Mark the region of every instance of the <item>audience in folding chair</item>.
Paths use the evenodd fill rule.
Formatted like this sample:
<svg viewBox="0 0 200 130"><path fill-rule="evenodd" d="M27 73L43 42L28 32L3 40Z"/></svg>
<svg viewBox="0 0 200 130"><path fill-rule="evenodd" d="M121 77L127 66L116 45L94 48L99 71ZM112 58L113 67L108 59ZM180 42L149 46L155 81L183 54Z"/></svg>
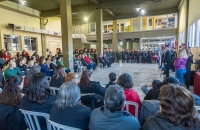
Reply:
<svg viewBox="0 0 200 130"><path fill-rule="evenodd" d="M24 95L20 103L21 109L27 110L30 111L40 112L49 114L50 112L50 110L53 104L55 104L56 96L56 95L51 94L50 88L48 85L48 81L45 74L41 73L35 73L32 77L29 83L29 87L26 93L26 95ZM39 119L39 120L41 127L42 130L46 130L47 128L46 122L45 119Z"/></svg>
<svg viewBox="0 0 200 130"><path fill-rule="evenodd" d="M161 130L159 129L166 130L187 130L185 129L199 130L200 128L200 120L198 119L198 115L196 110L194 107L195 104L194 99L191 92L186 89L186 88L179 85L171 84L169 85L165 85L161 87L160 94L160 112L158 112L153 116L148 118L144 124L142 128L142 130Z"/></svg>
<svg viewBox="0 0 200 130"><path fill-rule="evenodd" d="M65 82L75 82L73 83L78 84L78 74L71 72L68 74L67 75L65 79Z"/></svg>
<svg viewBox="0 0 200 130"><path fill-rule="evenodd" d="M71 82L66 82L68 83L65 83L59 88L58 95L56 102L57 103L53 105L50 114L50 120L60 124L76 128L80 128L82 130L88 130L89 121L91 112L91 109L81 104L80 98L81 96L80 92L80 88L75 83Z"/></svg>
<svg viewBox="0 0 200 130"><path fill-rule="evenodd" d="M92 130L140 130L140 125L137 119L133 115L128 112L123 110L123 108L125 104L126 96L125 96L123 88L117 85L113 85L115 86L110 86L110 87L106 89L105 97L104 102L105 102L105 106L97 108L96 109L92 111L90 119L89 129Z"/></svg>
<svg viewBox="0 0 200 130"><path fill-rule="evenodd" d="M126 98L126 101L129 101L138 103L139 107L138 108L138 112L140 116L141 102L140 98L138 94L133 88L133 83L132 78L129 74L125 73L125 74L120 75L117 81L117 84L121 86L122 87L123 87ZM129 106L129 112L133 115L135 115L135 107L133 106ZM124 110L126 110L126 107L124 107Z"/></svg>
<svg viewBox="0 0 200 130"><path fill-rule="evenodd" d="M20 76L11 76L7 81L5 86L3 90L0 94L0 130L26 130L27 127L23 116L21 112L20 110L19 112L20 102L21 98L22 99L23 95L20 91L23 89L23 78Z"/></svg>
<svg viewBox="0 0 200 130"><path fill-rule="evenodd" d="M65 82L65 78L67 74L65 72L65 67L63 66L59 66L61 65L57 66L55 71L55 73L56 71L55 76L52 77L50 82L50 86L53 87L57 87L58 88Z"/></svg>

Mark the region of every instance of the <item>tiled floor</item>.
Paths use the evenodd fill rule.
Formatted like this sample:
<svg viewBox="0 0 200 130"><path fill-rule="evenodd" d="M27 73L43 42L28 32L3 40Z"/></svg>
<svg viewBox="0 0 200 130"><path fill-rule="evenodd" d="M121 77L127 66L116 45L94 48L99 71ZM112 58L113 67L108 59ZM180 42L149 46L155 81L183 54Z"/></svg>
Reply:
<svg viewBox="0 0 200 130"><path fill-rule="evenodd" d="M151 83L153 80L158 79L162 81L163 79L164 78L159 76L161 75L158 73L158 65L156 64L142 64L124 63L115 63L111 65L113 66L109 68L105 68L101 69L99 67L97 70L93 72L92 78L94 81L98 81L103 85L108 83L109 81L108 77L109 73L114 72L118 75L116 76L122 75L120 74L126 73L130 74L132 76L134 85L133 89L135 89L138 93L142 101L145 95L141 90L141 86L142 86L148 83Z"/></svg>

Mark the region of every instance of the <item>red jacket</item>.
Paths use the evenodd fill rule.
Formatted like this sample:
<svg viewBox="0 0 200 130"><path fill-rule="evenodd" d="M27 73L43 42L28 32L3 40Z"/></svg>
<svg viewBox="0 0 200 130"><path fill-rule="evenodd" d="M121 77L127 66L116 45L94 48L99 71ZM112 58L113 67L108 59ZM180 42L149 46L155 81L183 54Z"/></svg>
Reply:
<svg viewBox="0 0 200 130"><path fill-rule="evenodd" d="M89 59L86 55L85 57L85 61L88 63L90 63L91 62L90 57Z"/></svg>
<svg viewBox="0 0 200 130"><path fill-rule="evenodd" d="M8 55L3 54L2 57L2 58L6 59L6 60L11 58L10 55L6 54Z"/></svg>
<svg viewBox="0 0 200 130"><path fill-rule="evenodd" d="M139 106L138 113L138 117L140 115L141 105L141 101L139 96L137 92L131 88L132 89L124 89L124 92L126 97L126 101L137 102ZM135 115L135 107L133 106L129 106L129 111L134 117ZM124 107L124 110L126 110L126 107Z"/></svg>

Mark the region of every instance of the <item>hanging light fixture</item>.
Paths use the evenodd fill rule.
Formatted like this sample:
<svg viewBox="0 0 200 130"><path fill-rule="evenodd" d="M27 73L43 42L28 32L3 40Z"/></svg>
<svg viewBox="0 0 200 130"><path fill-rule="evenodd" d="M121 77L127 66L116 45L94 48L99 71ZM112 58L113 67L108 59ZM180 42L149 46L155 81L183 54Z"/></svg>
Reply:
<svg viewBox="0 0 200 130"><path fill-rule="evenodd" d="M138 11L142 8L136 8L137 12Z"/></svg>
<svg viewBox="0 0 200 130"><path fill-rule="evenodd" d="M143 8L141 11L142 16L143 15L145 14L145 10Z"/></svg>
<svg viewBox="0 0 200 130"><path fill-rule="evenodd" d="M26 0L19 0L19 2L23 5L27 4L26 3Z"/></svg>

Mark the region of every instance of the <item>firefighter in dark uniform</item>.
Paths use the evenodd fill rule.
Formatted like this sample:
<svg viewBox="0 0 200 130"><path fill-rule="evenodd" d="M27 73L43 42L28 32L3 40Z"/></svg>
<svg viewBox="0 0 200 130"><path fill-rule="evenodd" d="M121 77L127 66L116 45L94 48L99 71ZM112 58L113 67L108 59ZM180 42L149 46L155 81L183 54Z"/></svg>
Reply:
<svg viewBox="0 0 200 130"><path fill-rule="evenodd" d="M132 51L130 53L131 59L131 63L134 63L134 49L132 49Z"/></svg>
<svg viewBox="0 0 200 130"><path fill-rule="evenodd" d="M130 63L130 53L128 49L127 48L126 54L125 58L126 56L126 62L129 63Z"/></svg>
<svg viewBox="0 0 200 130"><path fill-rule="evenodd" d="M120 60L121 53L117 50L116 54L117 62L118 64Z"/></svg>
<svg viewBox="0 0 200 130"><path fill-rule="evenodd" d="M114 51L116 50L112 49L113 61L114 64L115 62L115 52Z"/></svg>
<svg viewBox="0 0 200 130"><path fill-rule="evenodd" d="M113 56L114 58L112 51L112 50L113 49L109 48L109 55L110 55L109 59L111 64L113 63Z"/></svg>
<svg viewBox="0 0 200 130"><path fill-rule="evenodd" d="M107 65L107 67L111 67L111 64L108 57L107 57L105 53L103 59L106 63Z"/></svg>
<svg viewBox="0 0 200 130"><path fill-rule="evenodd" d="M148 60L150 64L152 63L152 59L153 53L151 50L149 50L148 55Z"/></svg>
<svg viewBox="0 0 200 130"><path fill-rule="evenodd" d="M124 48L121 53L122 59L122 63L125 63L125 53Z"/></svg>
<svg viewBox="0 0 200 130"><path fill-rule="evenodd" d="M139 49L136 54L137 59L137 63L141 62L140 61L140 58L141 54Z"/></svg>
<svg viewBox="0 0 200 130"><path fill-rule="evenodd" d="M145 63L146 61L146 51L142 51L141 56L142 54L142 63Z"/></svg>
<svg viewBox="0 0 200 130"><path fill-rule="evenodd" d="M166 52L165 53L163 62L164 62L165 68L166 72L165 70L166 76L167 77L169 77L169 72L171 61L171 55L169 50L169 46L167 43L165 46L165 50Z"/></svg>

